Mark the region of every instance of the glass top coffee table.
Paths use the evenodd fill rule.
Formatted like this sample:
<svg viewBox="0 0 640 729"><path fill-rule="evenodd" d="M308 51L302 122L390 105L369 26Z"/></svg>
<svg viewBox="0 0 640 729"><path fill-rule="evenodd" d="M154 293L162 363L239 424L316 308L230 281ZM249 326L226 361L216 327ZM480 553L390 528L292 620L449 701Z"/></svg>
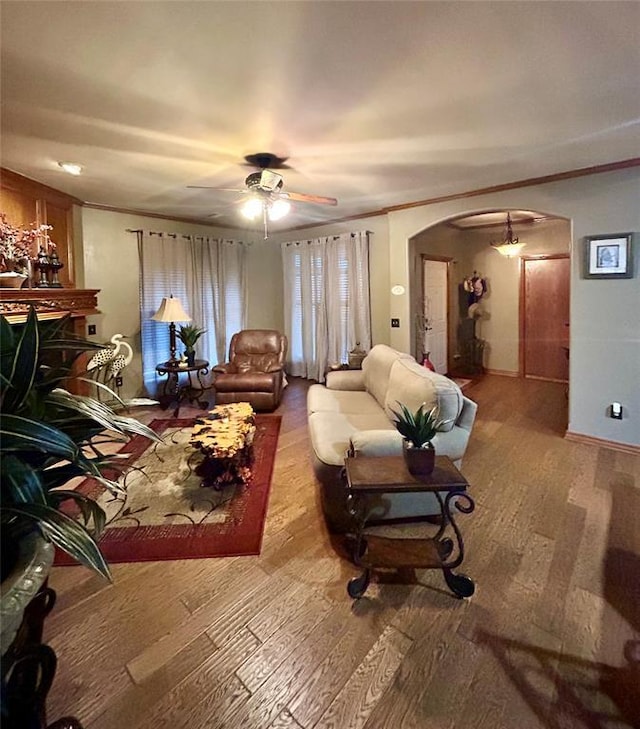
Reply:
<svg viewBox="0 0 640 729"><path fill-rule="evenodd" d="M446 583L456 596L462 598L470 597L475 592L475 584L468 576L452 572L464 561L464 541L453 512L468 514L474 510L475 504L467 491L469 483L447 456L436 456L434 473L419 480L408 472L402 456L371 457L366 455L345 458L345 473L350 514L353 518L355 543L354 562L365 569L361 575L350 580L347 587L349 595L354 599L363 596L368 587L373 569L391 567L436 568L442 570ZM441 509L434 525L418 520L372 524L376 513L376 496L397 493L433 493Z"/></svg>

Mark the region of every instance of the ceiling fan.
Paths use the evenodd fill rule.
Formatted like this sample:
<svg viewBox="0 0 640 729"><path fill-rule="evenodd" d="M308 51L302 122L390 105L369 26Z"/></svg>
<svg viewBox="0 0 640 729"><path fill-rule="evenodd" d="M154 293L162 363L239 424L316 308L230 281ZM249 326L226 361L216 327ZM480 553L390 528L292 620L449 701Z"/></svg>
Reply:
<svg viewBox="0 0 640 729"><path fill-rule="evenodd" d="M270 153L260 153L245 156L247 166L259 167L259 171L251 173L245 178L245 189L223 188L199 185L190 185L186 187L198 189L209 189L235 192L248 196L241 208L241 213L251 221L261 214L263 219L265 240L268 236L268 221L274 221L283 218L290 210L290 201L337 206L337 199L330 197L287 191L283 190L284 181L282 175L273 170L278 169L290 169L285 163L287 158L282 158Z"/></svg>

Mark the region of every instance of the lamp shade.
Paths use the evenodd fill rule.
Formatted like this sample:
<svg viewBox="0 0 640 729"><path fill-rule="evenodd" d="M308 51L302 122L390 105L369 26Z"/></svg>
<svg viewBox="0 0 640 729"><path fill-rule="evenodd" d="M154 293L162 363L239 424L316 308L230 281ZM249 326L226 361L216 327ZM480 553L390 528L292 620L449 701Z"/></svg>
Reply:
<svg viewBox="0 0 640 729"><path fill-rule="evenodd" d="M509 258L517 256L525 245L525 243L515 242L512 243L506 242L502 244L492 244L494 249L505 257Z"/></svg>
<svg viewBox="0 0 640 729"><path fill-rule="evenodd" d="M180 300L172 296L170 297L164 297L158 311L150 318L154 321L172 323L170 322L182 321L186 322L191 321L191 317L185 312Z"/></svg>

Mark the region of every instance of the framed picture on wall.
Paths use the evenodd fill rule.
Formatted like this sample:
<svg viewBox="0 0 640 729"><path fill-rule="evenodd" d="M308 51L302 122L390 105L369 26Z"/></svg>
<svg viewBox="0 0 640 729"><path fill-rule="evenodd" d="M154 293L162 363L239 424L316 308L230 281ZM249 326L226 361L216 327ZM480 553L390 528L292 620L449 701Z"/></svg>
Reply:
<svg viewBox="0 0 640 729"><path fill-rule="evenodd" d="M585 237L585 259L584 278L608 279L617 278L629 278L633 277L632 232Z"/></svg>

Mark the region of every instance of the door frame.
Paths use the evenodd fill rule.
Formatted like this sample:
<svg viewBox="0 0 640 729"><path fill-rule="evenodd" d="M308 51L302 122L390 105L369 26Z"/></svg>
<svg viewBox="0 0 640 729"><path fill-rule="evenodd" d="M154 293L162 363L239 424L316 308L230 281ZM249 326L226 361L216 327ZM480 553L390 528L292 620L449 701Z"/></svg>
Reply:
<svg viewBox="0 0 640 729"><path fill-rule="evenodd" d="M526 261L558 259L571 259L570 253L565 253L548 254L530 255L524 255L520 256L520 265L519 272L520 276L519 295L519 334L518 377L525 378L525 338L526 334L525 313L525 271ZM571 296L571 274L569 277L569 300Z"/></svg>
<svg viewBox="0 0 640 729"><path fill-rule="evenodd" d="M447 352L447 373L451 372L452 355L451 348L450 315L451 275L451 265L455 259L451 257L427 254L420 254L420 274L421 286L420 313L424 313L425 286L424 275L424 261L443 262L447 264L446 269L446 330Z"/></svg>

